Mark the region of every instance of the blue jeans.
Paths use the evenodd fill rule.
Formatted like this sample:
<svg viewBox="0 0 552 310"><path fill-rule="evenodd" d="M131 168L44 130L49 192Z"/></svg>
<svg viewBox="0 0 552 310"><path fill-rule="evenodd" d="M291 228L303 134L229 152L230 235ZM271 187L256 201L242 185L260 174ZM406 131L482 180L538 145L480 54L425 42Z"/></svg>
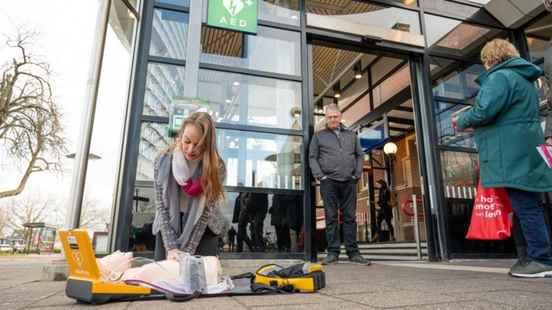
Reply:
<svg viewBox="0 0 552 310"><path fill-rule="evenodd" d="M515 214L519 220L523 234L527 242L527 256L532 260L552 266L552 256L550 244L550 239L544 217L544 209L539 203L539 198L538 193L529 192L511 188L506 188Z"/></svg>

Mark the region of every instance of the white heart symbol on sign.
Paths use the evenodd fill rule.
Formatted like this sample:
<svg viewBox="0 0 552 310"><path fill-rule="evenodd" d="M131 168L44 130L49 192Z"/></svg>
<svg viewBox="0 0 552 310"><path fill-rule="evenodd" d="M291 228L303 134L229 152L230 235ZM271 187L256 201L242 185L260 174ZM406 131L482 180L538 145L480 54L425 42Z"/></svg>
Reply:
<svg viewBox="0 0 552 310"><path fill-rule="evenodd" d="M235 16L241 12L245 6L243 1L241 0L223 0L223 4L231 16Z"/></svg>

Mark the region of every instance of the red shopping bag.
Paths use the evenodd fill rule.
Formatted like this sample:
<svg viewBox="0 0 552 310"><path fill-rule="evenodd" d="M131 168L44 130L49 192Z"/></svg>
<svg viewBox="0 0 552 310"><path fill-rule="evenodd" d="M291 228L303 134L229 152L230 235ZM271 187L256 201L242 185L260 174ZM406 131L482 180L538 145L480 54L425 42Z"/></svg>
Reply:
<svg viewBox="0 0 552 310"><path fill-rule="evenodd" d="M490 240L502 240L511 237L511 219L509 215L512 210L511 203L505 188L485 188L479 183L477 193L472 213L470 225L466 237L467 239Z"/></svg>

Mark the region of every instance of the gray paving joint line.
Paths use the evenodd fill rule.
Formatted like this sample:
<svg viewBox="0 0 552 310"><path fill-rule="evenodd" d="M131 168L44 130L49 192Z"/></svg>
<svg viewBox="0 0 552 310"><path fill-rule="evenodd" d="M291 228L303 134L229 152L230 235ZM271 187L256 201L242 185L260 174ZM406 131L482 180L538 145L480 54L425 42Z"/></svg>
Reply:
<svg viewBox="0 0 552 310"><path fill-rule="evenodd" d="M244 303L239 300L240 299L235 296L230 296L231 299L235 301L235 302L241 306L246 309L252 309L252 308L248 306Z"/></svg>
<svg viewBox="0 0 552 310"><path fill-rule="evenodd" d="M332 295L323 293L324 292L320 292L321 295L333 298L349 303L357 304L357 305L369 307L379 309L383 309L383 308L366 304L358 301L346 299L339 296Z"/></svg>
<svg viewBox="0 0 552 310"><path fill-rule="evenodd" d="M433 306L444 305L454 303L458 303L463 302L461 303L472 302L479 302L484 301L493 304L501 305L510 307L512 306L507 304L497 303L492 301L481 299L460 299L462 300L447 301L441 302L429 303L413 304L401 306L393 307L384 307L380 308L376 307L374 308L383 309L405 309L414 307L425 306ZM373 307L375 306L371 306L369 307Z"/></svg>
<svg viewBox="0 0 552 310"><path fill-rule="evenodd" d="M51 293L33 301L29 304L22 307L23 308L18 308L18 310L22 310L30 308L41 308L40 306L36 307L33 307L33 306L41 301L45 300L58 294L64 291L65 290L60 290L53 293Z"/></svg>
<svg viewBox="0 0 552 310"><path fill-rule="evenodd" d="M309 306L320 305L320 303L312 302L314 303L307 302L306 303L296 304L298 303L283 304L265 305L258 305L252 306L256 308L254 309L261 308L272 308L276 306L277 307L291 307L299 305L304 306L304 305Z"/></svg>
<svg viewBox="0 0 552 310"><path fill-rule="evenodd" d="M41 282L40 280L31 280L33 281L28 281L19 283L5 288L2 290L7 290L15 288L19 286L20 286L32 283Z"/></svg>
<svg viewBox="0 0 552 310"><path fill-rule="evenodd" d="M480 291L480 293L489 293L504 292L504 291L524 293L531 293L536 294L535 292L516 289L494 289L496 290ZM510 304L502 302L498 302L495 300L487 299L483 296L478 299L472 300L473 301L484 301L493 304L505 306L510 307L515 307L515 305ZM451 297L455 297L450 293L443 293L441 294Z"/></svg>

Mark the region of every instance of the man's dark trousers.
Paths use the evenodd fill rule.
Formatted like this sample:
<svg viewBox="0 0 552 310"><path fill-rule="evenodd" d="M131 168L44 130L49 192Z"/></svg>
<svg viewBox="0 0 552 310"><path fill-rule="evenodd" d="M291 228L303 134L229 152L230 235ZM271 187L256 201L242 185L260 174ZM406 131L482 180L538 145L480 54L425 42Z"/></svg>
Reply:
<svg viewBox="0 0 552 310"><path fill-rule="evenodd" d="M324 204L326 227L326 235L328 246L328 255L332 254L338 256L340 252L339 223L338 222L338 210L340 209L343 214L343 235L347 253L349 257L359 254L358 246L356 240L357 229L356 224L356 180L344 181L337 181L327 178L321 181L320 190Z"/></svg>

